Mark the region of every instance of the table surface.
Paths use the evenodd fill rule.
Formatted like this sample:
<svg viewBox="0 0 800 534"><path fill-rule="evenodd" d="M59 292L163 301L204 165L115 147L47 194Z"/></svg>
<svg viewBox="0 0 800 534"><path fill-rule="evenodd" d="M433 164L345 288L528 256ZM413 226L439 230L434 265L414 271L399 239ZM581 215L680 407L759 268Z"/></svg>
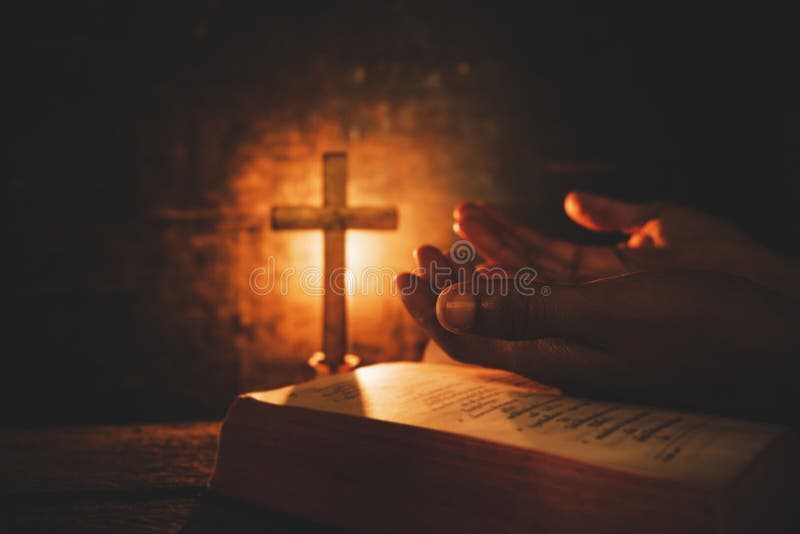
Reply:
<svg viewBox="0 0 800 534"><path fill-rule="evenodd" d="M336 530L279 512L257 508L228 499L207 494L206 485L213 468L220 422L185 423L5 430L0 432L0 532L160 532L281 531L314 530L332 533Z"/></svg>
<svg viewBox="0 0 800 534"><path fill-rule="evenodd" d="M10 521L15 529L39 531L69 530L177 531L185 524L198 502L213 467L216 441L220 426L218 422L8 430L0 432L0 446L3 460L0 466L0 500L9 511L0 521Z"/></svg>

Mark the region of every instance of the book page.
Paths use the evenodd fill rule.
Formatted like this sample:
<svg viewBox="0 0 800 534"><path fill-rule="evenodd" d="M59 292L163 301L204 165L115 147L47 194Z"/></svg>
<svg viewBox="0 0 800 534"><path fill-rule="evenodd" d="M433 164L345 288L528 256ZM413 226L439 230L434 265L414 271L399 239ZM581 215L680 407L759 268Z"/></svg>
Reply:
<svg viewBox="0 0 800 534"><path fill-rule="evenodd" d="M700 483L723 484L742 469L767 443L782 431L778 426L712 416L569 397L508 372L469 366L460 367L417 363L389 363L360 368L353 373L333 376L298 385L249 395L259 401L304 407L418 426L536 450L583 462L645 474Z"/></svg>
<svg viewBox="0 0 800 534"><path fill-rule="evenodd" d="M438 345L435 341L431 339L427 343L422 356L422 362L433 364L442 364L462 366L470 365L452 358L442 349Z"/></svg>

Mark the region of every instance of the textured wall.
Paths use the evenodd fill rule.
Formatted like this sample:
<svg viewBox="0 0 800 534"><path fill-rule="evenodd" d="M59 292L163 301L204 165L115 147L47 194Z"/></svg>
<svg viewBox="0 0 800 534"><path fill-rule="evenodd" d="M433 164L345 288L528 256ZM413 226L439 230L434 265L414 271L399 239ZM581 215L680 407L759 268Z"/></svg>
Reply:
<svg viewBox="0 0 800 534"><path fill-rule="evenodd" d="M788 50L778 16L762 20L750 13L612 13L565 7L553 11L527 3L365 2L115 4L51 5L11 16L13 51L8 63L10 162L5 169L6 302L12 318L6 322L2 403L16 423L205 417L221 415L233 394L241 389L277 386L310 376L304 360L320 345L321 298L299 293L255 295L248 286L249 273L274 257L278 268L319 265L322 241L318 233L276 233L268 228L268 212L272 205L321 202L321 154L328 150L347 150L350 164L349 194L352 204L396 204L401 217L397 232L350 232L349 263L356 269L372 264L398 270L411 268L410 248L422 242L448 246L452 205L463 199L489 197L553 234L584 240L596 239L570 225L559 209L568 188L584 187L634 198L673 199L730 216L773 245L792 250L797 224L785 215L796 193L795 152L786 149L793 91L783 78ZM351 298L351 349L369 361L418 357L424 339L393 298L372 293Z"/></svg>
<svg viewBox="0 0 800 534"><path fill-rule="evenodd" d="M406 316L398 299L391 296L390 278L381 276L379 286L361 287L364 271L372 266L388 273L412 269L411 249L426 241L446 248L453 237L450 227L452 206L466 198L489 198L509 202L508 178L499 177L501 145L514 142L501 115L486 104L479 88L482 75L501 87L493 66L446 62L429 70L401 64L333 65L318 57L303 76L307 85L321 90L298 95L287 90L266 110L249 115L229 156L222 156L222 141L235 126L234 120L219 120L199 125L208 144L200 151L212 167L222 158L227 164L220 172L228 178L206 210L166 211L168 260L175 265L166 272L193 280L165 279L159 294L169 307L187 301L207 301L215 313L209 323L236 324L235 343L242 387L261 387L287 379L275 373L275 366L296 365L320 348L321 298L303 292L298 280L304 268L321 265L321 232L274 233L268 226L268 210L274 205L320 204L322 179L321 156L325 151L344 150L349 154L348 194L351 205L395 205L399 211L399 229L387 232L351 231L348 235L348 262L357 282L349 301L351 350L369 362L419 357L424 338ZM255 294L248 285L252 269L274 267L273 277L292 269L297 271L285 295L276 289L267 294ZM176 310L189 324L201 324L202 318ZM196 265L196 256L209 258L207 265ZM528 164L538 164L533 154Z"/></svg>

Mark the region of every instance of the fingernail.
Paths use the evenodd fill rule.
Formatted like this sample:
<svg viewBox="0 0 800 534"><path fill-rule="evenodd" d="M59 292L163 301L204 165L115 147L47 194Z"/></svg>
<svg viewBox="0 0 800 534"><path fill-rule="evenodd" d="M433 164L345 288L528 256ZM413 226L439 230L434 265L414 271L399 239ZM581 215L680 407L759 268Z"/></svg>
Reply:
<svg viewBox="0 0 800 534"><path fill-rule="evenodd" d="M450 330L461 331L467 331L473 326L476 316L476 304L473 295L454 290L444 292L440 295L437 301L437 316L442 326Z"/></svg>

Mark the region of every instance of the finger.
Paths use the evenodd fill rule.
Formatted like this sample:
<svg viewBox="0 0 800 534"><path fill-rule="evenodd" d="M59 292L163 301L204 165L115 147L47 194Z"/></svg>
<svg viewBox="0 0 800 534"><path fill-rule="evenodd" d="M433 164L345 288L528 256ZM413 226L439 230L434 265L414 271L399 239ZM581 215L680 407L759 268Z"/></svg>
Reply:
<svg viewBox="0 0 800 534"><path fill-rule="evenodd" d="M455 281L453 266L447 257L437 248L430 245L423 245L414 250L413 254L418 266L416 273L419 277L429 282L429 286L434 287L437 293Z"/></svg>
<svg viewBox="0 0 800 534"><path fill-rule="evenodd" d="M487 202L477 202L473 210L464 210L462 216L469 217L477 217L474 210L480 210L480 216L494 224L495 231L502 235L510 236L505 240L512 243L521 250L527 261L525 265L535 265L551 272L565 271L572 263L580 247L572 243L548 237L527 226L513 219L497 206ZM544 267L542 262L550 264ZM556 269L552 264L557 264Z"/></svg>
<svg viewBox="0 0 800 534"><path fill-rule="evenodd" d="M436 293L431 290L430 286L426 280L412 273L400 273L395 280L396 288L404 305L411 316L427 331L436 321L435 312L435 305L437 297Z"/></svg>
<svg viewBox="0 0 800 534"><path fill-rule="evenodd" d="M397 276L396 282L403 303L412 318L451 356L481 365L509 367L514 363L508 358L504 358L498 361L491 359L495 353L491 342L496 340L468 335L458 335L444 329L440 324L436 316L437 295L433 292L425 281L410 273L403 273Z"/></svg>
<svg viewBox="0 0 800 534"><path fill-rule="evenodd" d="M479 358L478 353L491 354L490 350L474 350L474 346L484 349L489 349L487 343L489 339L483 338L477 346L471 342L476 340L475 336L456 335L442 328L436 316L436 310L437 294L431 290L427 282L410 273L401 273L395 280L404 306L415 321L450 355L456 357L463 356L468 354L475 358Z"/></svg>
<svg viewBox="0 0 800 534"><path fill-rule="evenodd" d="M636 232L631 235L627 242L627 247L632 248L650 248L655 246L655 242L651 236L642 232Z"/></svg>
<svg viewBox="0 0 800 534"><path fill-rule="evenodd" d="M427 277L430 270L431 265L434 264L439 267L444 266L449 266L449 261L439 249L431 245L422 245L413 250L412 254L420 272L419 276Z"/></svg>
<svg viewBox="0 0 800 534"><path fill-rule="evenodd" d="M676 261L674 255L670 251L663 248L648 246L631 247L621 243L616 249L616 253L622 262L627 266L629 271L674 269L676 266Z"/></svg>
<svg viewBox="0 0 800 534"><path fill-rule="evenodd" d="M444 251L443 255L449 262L453 269L453 283L461 282L470 280L473 275L475 268L475 254L474 247L470 245L466 255L460 254L456 247L459 243L454 243L450 250Z"/></svg>
<svg viewBox="0 0 800 534"><path fill-rule="evenodd" d="M507 250L524 262L520 266L529 264L528 251L530 246L518 237L515 227L516 223L507 218L503 221L497 219L484 209L486 202L478 202L474 203L464 203L456 207L454 214L454 229L458 233L458 229L466 224L467 231L477 226L483 229L482 233L475 232L474 238L478 239L483 247L490 250L498 249ZM492 260L495 258L487 258Z"/></svg>
<svg viewBox="0 0 800 534"><path fill-rule="evenodd" d="M519 256L528 261L528 252L532 245L519 237L519 229L524 227L507 216L500 210L495 210L502 216L496 217L486 208L490 205L485 202L463 204L457 207L454 216L457 224L472 223L481 225L497 242L498 246L512 250Z"/></svg>
<svg viewBox="0 0 800 534"><path fill-rule="evenodd" d="M512 278L518 270L518 268L507 266L497 264L493 262L485 262L475 266L475 273L486 278L497 278L499 279Z"/></svg>
<svg viewBox="0 0 800 534"><path fill-rule="evenodd" d="M545 236L525 225L515 220L495 205L487 202L479 202L477 204L483 212L505 228L509 232L529 245L545 249L552 247L554 240Z"/></svg>
<svg viewBox="0 0 800 534"><path fill-rule="evenodd" d="M649 220L657 216L663 208L663 204L655 203L640 204L624 202L591 193L574 191L566 196L564 202L564 210L570 218L577 223L591 230L598 231L615 231L629 233L634 233Z"/></svg>
<svg viewBox="0 0 800 534"><path fill-rule="evenodd" d="M543 291L543 286L525 283L519 278L500 280L479 278L472 284L454 284L441 293L437 301L436 314L440 324L446 329L455 333L464 333L510 340L521 340L552 337L564 337L591 341L596 317L590 302L583 294L587 291L581 286L555 286Z"/></svg>
<svg viewBox="0 0 800 534"><path fill-rule="evenodd" d="M474 272L476 277L495 280L503 280L513 278L522 270L514 267L484 263L476 266ZM541 283L548 282L563 282L565 277L562 275L564 269L552 270L542 267L540 263L534 270L536 281ZM463 280L459 279L456 283L466 280L474 280L474 278L468 278ZM524 268L530 275L530 268L526 267Z"/></svg>
<svg viewBox="0 0 800 534"><path fill-rule="evenodd" d="M546 338L522 341L511 341L467 334L455 334L443 328L436 317L437 296L429 289L426 283L410 273L404 273L397 276L397 283L404 305L410 314L441 348L452 357L463 362L515 372L552 385L561 385L585 392L598 383L610 382L618 372L604 352L559 338Z"/></svg>
<svg viewBox="0 0 800 534"><path fill-rule="evenodd" d="M532 255L529 265L534 265L540 276L537 281L578 282L591 280L601 277L617 274L624 271L620 258L613 249L606 247L579 246L569 242L533 235L537 233L523 225L518 225L521 229L519 235L527 234L526 242L531 243L532 250L536 248L532 243L547 243L547 251L542 250L538 255ZM486 209L507 218L499 209L489 204L485 204Z"/></svg>
<svg viewBox="0 0 800 534"><path fill-rule="evenodd" d="M486 258L496 263L511 265L521 267L529 264L525 253L508 240L508 236L501 230L492 227L484 220L469 217L458 221L454 225L454 231L460 236L474 244L475 248ZM505 234L506 240L502 239Z"/></svg>

